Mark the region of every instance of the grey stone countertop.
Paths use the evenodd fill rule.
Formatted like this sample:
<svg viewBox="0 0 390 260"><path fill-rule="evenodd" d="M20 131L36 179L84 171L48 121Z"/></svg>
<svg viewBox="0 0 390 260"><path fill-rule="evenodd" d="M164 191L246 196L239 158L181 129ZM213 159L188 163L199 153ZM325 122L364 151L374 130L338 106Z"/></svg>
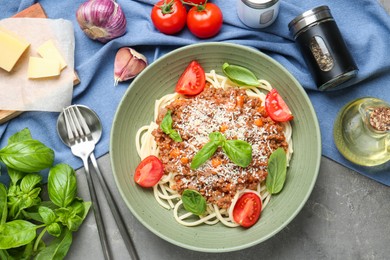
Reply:
<svg viewBox="0 0 390 260"><path fill-rule="evenodd" d="M123 216L126 221L127 228L133 239L141 260L167 259L172 260L184 259L189 260L205 259L222 260L247 259L390 259L390 188L344 167L322 156L319 175L311 195L300 213L281 231L271 238L257 245L243 250L226 253L203 253L180 248L158 237L143 226L130 212L118 191L112 173L109 154L98 159L99 168L105 177ZM73 244L66 259L101 260L103 257L94 216L91 212L84 223L74 236ZM97 188L110 243L113 259L130 259L129 255L100 188ZM83 199L89 200L88 189L84 189L87 185L83 169L78 169L78 176L79 194ZM386 10L390 12L390 0L380 0Z"/></svg>

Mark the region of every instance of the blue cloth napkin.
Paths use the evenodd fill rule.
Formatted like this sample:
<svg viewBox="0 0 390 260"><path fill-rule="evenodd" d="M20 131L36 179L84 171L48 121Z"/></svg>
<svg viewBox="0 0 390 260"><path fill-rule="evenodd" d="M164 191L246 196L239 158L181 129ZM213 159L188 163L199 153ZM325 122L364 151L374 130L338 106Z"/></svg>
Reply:
<svg viewBox="0 0 390 260"><path fill-rule="evenodd" d="M82 82L74 88L73 103L87 105L96 111L103 123L103 136L96 149L96 155L101 156L109 151L109 140L111 127L117 106L128 86L129 81L114 88L113 71L113 64L116 51L123 46L131 46L146 56L150 63L155 59L178 47L199 42L218 41L230 42L254 47L267 54L285 66L297 79L307 91L318 116L322 135L323 155L383 184L390 186L390 164L375 168L367 168L354 165L343 158L334 145L332 132L335 118L340 108L353 99L365 96L379 97L390 103L390 17L376 0L347 0L331 1L281 0L280 12L276 21L268 28L256 30L247 27L238 19L235 0L210 0L221 8L224 18L224 22L221 32L214 38L203 40L196 38L186 29L174 36L164 35L155 29L150 18L151 9L158 0L117 0L126 14L127 22L127 33L123 36L104 44L89 39L80 29L75 17L76 10L86 0L62 1L43 0L39 1L50 19L63 18L74 22L76 45L75 54L75 67ZM288 29L288 23L299 14L321 5L328 5L359 68L358 76L347 83L351 87L331 92L319 92ZM9 136L26 127L31 130L33 137L42 141L56 152L55 163L65 162L76 168L82 167L82 162L71 154L70 149L63 144L57 136L56 125L58 113L38 112L25 112L8 123L0 125L0 147L5 146ZM9 17L32 5L36 1L28 0L0 0L0 19ZM7 181L7 176L1 176L0 181Z"/></svg>

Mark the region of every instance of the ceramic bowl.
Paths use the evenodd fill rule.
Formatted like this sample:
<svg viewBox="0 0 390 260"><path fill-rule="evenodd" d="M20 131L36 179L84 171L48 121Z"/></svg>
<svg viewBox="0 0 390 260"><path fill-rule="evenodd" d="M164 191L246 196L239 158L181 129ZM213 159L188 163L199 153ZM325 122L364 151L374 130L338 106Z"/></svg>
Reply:
<svg viewBox="0 0 390 260"><path fill-rule="evenodd" d="M124 95L117 109L112 127L110 145L110 156L116 184L125 202L132 213L145 227L158 236L180 247L203 252L225 252L243 249L265 241L283 229L300 211L309 197L316 181L320 165L321 151L321 140L319 127L316 115L308 96L298 82L281 64L258 50L249 47L228 43L200 43L177 49L163 56L151 64L133 81ZM149 124L153 119L154 101L166 94L174 92L175 85L183 71L192 60L197 60L207 72L213 69L218 73L222 74L222 64L226 62L248 68L260 78L268 80L278 91L286 102L294 115L292 123L293 133L292 137L294 152L288 169L286 182L282 192L272 197L270 202L264 210L259 221L249 229L239 228L229 228L219 223L213 226L203 225L192 227L186 227L179 224L175 221L172 212L161 207L154 198L152 189L141 188L133 180L133 174L140 161L136 151L135 140L136 131L142 126Z"/></svg>

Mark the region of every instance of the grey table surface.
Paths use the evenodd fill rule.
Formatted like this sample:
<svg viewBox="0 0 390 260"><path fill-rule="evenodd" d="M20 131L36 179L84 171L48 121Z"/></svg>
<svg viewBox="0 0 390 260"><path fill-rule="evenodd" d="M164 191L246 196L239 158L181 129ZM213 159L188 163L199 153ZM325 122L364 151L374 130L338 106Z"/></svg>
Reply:
<svg viewBox="0 0 390 260"><path fill-rule="evenodd" d="M234 259L390 259L390 187L385 186L344 167L322 156L319 175L312 193L302 210L282 231L266 241L255 246L239 251L224 253L203 253L180 248L158 237L143 226L130 212L117 189L112 172L109 153L98 159L98 163L119 206L122 214L126 220L126 225L135 243L136 248L141 259L168 259L172 260L184 258L188 260L203 259L227 260ZM103 258L94 216L91 212L81 227L74 236L73 244L66 259L91 259L98 260ZM128 253L113 219L112 215L99 187L97 187L112 252L114 259L131 259ZM77 171L78 177L79 195L88 201L89 195L83 168ZM390 0L380 1L388 12L390 11Z"/></svg>

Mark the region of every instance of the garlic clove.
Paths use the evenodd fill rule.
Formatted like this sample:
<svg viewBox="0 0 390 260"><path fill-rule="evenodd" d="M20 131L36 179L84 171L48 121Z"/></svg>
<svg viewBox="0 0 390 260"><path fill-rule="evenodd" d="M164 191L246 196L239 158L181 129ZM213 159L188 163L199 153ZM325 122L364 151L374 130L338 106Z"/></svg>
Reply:
<svg viewBox="0 0 390 260"><path fill-rule="evenodd" d="M139 74L148 64L145 56L133 49L128 47L121 47L117 52L115 57L114 68L114 86L118 85L119 82L125 81L133 78Z"/></svg>

